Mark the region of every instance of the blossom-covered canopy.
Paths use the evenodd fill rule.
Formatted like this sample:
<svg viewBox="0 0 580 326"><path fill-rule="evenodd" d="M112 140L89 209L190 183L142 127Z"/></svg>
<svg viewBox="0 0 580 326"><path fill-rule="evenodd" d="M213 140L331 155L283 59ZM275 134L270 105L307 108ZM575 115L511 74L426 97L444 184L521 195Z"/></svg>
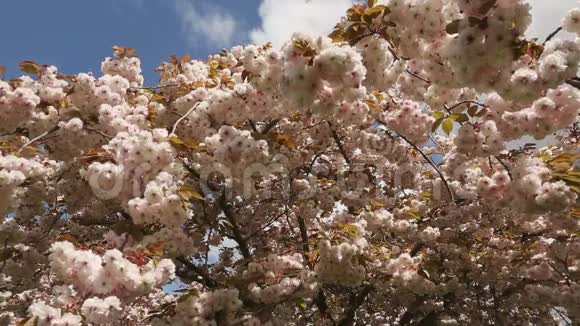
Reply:
<svg viewBox="0 0 580 326"><path fill-rule="evenodd" d="M575 167L578 145L580 41L557 37L560 29L580 35L580 8L567 13L560 28L543 42L524 38L531 20L530 7L524 0L371 0L353 5L329 36L296 34L280 49L267 45L237 46L202 61L176 55L158 67L160 78L157 86L144 86L139 57L132 48L114 47L114 56L103 60L101 77L85 73L61 75L55 67L25 60L19 64L25 76L0 82L0 324L21 325L539 325L580 323L580 211L577 207L580 173ZM553 145L543 148L525 139L549 140Z"/></svg>

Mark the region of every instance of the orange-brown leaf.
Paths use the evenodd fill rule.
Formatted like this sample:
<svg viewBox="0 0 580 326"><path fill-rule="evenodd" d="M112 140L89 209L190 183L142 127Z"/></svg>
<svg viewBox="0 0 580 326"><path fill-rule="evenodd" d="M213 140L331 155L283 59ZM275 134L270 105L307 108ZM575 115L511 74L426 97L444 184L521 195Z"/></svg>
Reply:
<svg viewBox="0 0 580 326"><path fill-rule="evenodd" d="M41 70L41 66L34 62L32 61L27 60L19 62L19 66L20 68L23 72L31 74L39 74Z"/></svg>

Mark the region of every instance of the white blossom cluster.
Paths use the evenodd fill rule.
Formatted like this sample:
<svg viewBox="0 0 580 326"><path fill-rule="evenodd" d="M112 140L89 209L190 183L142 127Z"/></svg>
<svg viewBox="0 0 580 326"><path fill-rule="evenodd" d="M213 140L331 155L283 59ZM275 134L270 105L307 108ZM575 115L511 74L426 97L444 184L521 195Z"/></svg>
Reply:
<svg viewBox="0 0 580 326"><path fill-rule="evenodd" d="M32 89L24 87L19 87L14 89L6 82L0 80L0 113L3 118L0 127L0 131L3 133L12 131L23 124L31 118L34 108L40 103L41 99Z"/></svg>
<svg viewBox="0 0 580 326"><path fill-rule="evenodd" d="M81 316L69 313L62 313L61 309L52 307L42 302L34 302L28 309L29 313L34 317L36 317L36 323L40 326L78 326L82 325L82 318Z"/></svg>
<svg viewBox="0 0 580 326"><path fill-rule="evenodd" d="M137 87L143 85L143 77L141 74L141 63L139 57L113 57L115 58L108 57L102 62L101 67L102 72L106 75L119 75L128 80L132 87Z"/></svg>
<svg viewBox="0 0 580 326"><path fill-rule="evenodd" d="M15 208L25 194L25 183L31 184L35 182L41 182L45 179L51 177L58 170L58 166L57 162L50 160L40 161L36 159L29 159L12 155L5 155L0 151L0 213L4 213L11 208Z"/></svg>
<svg viewBox="0 0 580 326"><path fill-rule="evenodd" d="M103 299L97 297L89 298L84 301L82 306L80 310L86 321L90 323L101 324L109 323L114 322L118 319L121 314L121 302L116 296L110 296Z"/></svg>
<svg viewBox="0 0 580 326"><path fill-rule="evenodd" d="M148 183L145 190L143 198L133 198L128 203L128 211L133 219L134 223L139 225L144 224L160 223L169 226L181 226L188 217L188 211L183 207L181 199L178 194L179 187L173 175L166 172L161 172L156 178Z"/></svg>
<svg viewBox="0 0 580 326"><path fill-rule="evenodd" d="M554 33L544 45L525 36L531 21L530 7L525 0L379 0L354 3L330 37L296 33L280 48L254 45L238 46L202 60L174 56L158 67L159 84L146 86L135 50L119 47L101 65L102 76L87 73L65 76L53 66L24 61L19 66L29 75L0 82L0 324L14 325L115 325L120 323L161 325L444 324L551 324L553 312L564 315L574 324L580 323L580 249L577 214L579 85L580 39L562 39ZM527 145L512 150L525 135L544 140L555 133L554 147L539 149ZM562 20L562 29L580 36L580 10L574 9ZM164 287L179 276L173 285L184 287L175 293ZM225 190L217 197L211 190Z"/></svg>
<svg viewBox="0 0 580 326"><path fill-rule="evenodd" d="M386 113L385 120L384 121L389 128L406 137L414 143L421 144L427 140L427 136L426 136L435 120L432 116L422 110L419 103L411 101L405 101L400 107L390 112Z"/></svg>
<svg viewBox="0 0 580 326"><path fill-rule="evenodd" d="M258 301L267 304L275 303L283 300L296 294L296 292L301 290L312 291L316 286L312 273L304 269L303 257L299 254L295 254L291 256L285 256L269 255L264 262L253 262L248 265L247 269L244 273L251 278L262 276L265 284L261 286L256 283L249 284L248 288L253 297Z"/></svg>
<svg viewBox="0 0 580 326"><path fill-rule="evenodd" d="M395 258L390 260L386 266L386 273L392 276L391 282L396 286L412 291L418 294L427 293L432 289L433 284L420 275L418 273L421 257L411 257L409 254L405 253Z"/></svg>
<svg viewBox="0 0 580 326"><path fill-rule="evenodd" d="M151 261L145 265L140 267L126 259L121 252L115 249L106 251L102 257L88 250L77 250L72 243L65 241L52 244L49 257L51 269L61 280L71 282L80 292L101 295L113 295L123 297L129 297L146 293L157 287L164 285L175 277L175 266L171 260L164 259L155 264Z"/></svg>
<svg viewBox="0 0 580 326"><path fill-rule="evenodd" d="M174 152L171 146L167 141L168 133L165 129L155 129L151 131L132 129L128 132L119 132L106 147L108 151L112 152L112 162L95 162L90 165L84 175L85 180L87 180L96 195L108 199L119 196L129 199L142 194L142 190L147 183L156 178L158 173L169 166L173 159ZM168 177L162 177L165 181Z"/></svg>
<svg viewBox="0 0 580 326"><path fill-rule="evenodd" d="M263 140L255 140L247 130L238 130L237 128L229 126L222 126L218 132L212 136L205 139L205 143L212 154L213 160L235 171L241 170L240 168L250 163L263 160L268 157L268 143Z"/></svg>
<svg viewBox="0 0 580 326"><path fill-rule="evenodd" d="M563 20L563 27L566 31L580 35L580 10L579 8L575 8L568 12L566 16Z"/></svg>
<svg viewBox="0 0 580 326"><path fill-rule="evenodd" d="M555 182L551 181L551 175L550 171L540 159L521 159L516 165L512 172L513 182L506 173L500 172L496 172L492 178L484 177L479 180L478 189L481 195L497 205L503 205L508 204L522 211L534 213L541 213L547 211L559 211L564 210L575 203L577 196L563 181L559 181Z"/></svg>
<svg viewBox="0 0 580 326"><path fill-rule="evenodd" d="M356 286L362 283L366 275L365 268L356 261L356 256L360 251L358 246L344 242L338 245L333 245L327 240L322 240L318 242L318 247L320 254L320 260L315 267L316 278L320 283L339 284L345 286Z"/></svg>
<svg viewBox="0 0 580 326"><path fill-rule="evenodd" d="M228 322L232 321L231 315L236 312L242 307L242 303L239 298L239 292L235 289L221 289L213 291L189 296L184 300L178 303L176 311L178 313L169 320L155 319L152 325L208 325L216 325L216 318L218 314L221 320Z"/></svg>

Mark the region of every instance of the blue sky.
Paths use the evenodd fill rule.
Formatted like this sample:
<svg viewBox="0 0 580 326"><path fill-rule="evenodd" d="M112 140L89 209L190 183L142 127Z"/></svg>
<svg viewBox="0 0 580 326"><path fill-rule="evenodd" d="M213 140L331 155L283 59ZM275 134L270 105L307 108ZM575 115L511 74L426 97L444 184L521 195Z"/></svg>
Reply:
<svg viewBox="0 0 580 326"><path fill-rule="evenodd" d="M132 47L141 58L146 84L155 84L158 74L152 70L172 54L180 55L189 54L194 58L204 59L210 54L219 52L221 48L249 42L254 39L251 34L253 30L261 29L262 23L268 21L270 28L279 34L281 27L286 35L297 26L276 17L268 16L270 11L280 15L288 11L284 6L294 7L296 15L302 11L301 7L316 6L321 3L328 5L333 1L338 4L336 12L343 12L350 0L316 0L309 3L304 0L108 0L89 1L68 0L46 1L20 0L16 1L3 1L0 22L0 30L5 31L0 52L0 65L6 66L8 78L19 76L18 61L32 60L41 64L54 64L64 73L70 74L91 71L100 75L100 63L107 56L111 56L111 46L116 45ZM296 23L307 31L312 30L312 22L319 21L326 30L330 30L336 17L324 17L320 19L312 18L310 23ZM278 39L278 35L272 36L266 31L261 34L262 39ZM261 10L260 5L268 8Z"/></svg>
<svg viewBox="0 0 580 326"><path fill-rule="evenodd" d="M191 54L192 58L205 59L209 54L219 52L220 48L251 42L262 43L272 40L277 47L288 39L293 31L311 32L321 34L329 32L347 8L352 4L352 0L87 0L17 0L3 2L0 20L0 30L5 31L0 52L0 65L6 66L10 78L20 75L17 65L21 60L32 60L42 64L55 64L63 73L72 74L91 71L100 76L100 63L106 56L110 56L112 45L133 47L142 60L142 67L147 85L155 85L158 75L152 70L171 55ZM544 37L557 26L567 10L579 4L573 0L529 0L533 7L532 13L536 18L530 30L530 36Z"/></svg>
<svg viewBox="0 0 580 326"><path fill-rule="evenodd" d="M111 46L118 45L133 47L141 57L146 80L155 82L157 74L152 70L171 54L181 55L187 53L196 58L205 58L209 54L220 50L220 44L209 43L200 37L200 41L194 43L188 36L173 1L149 0L114 0L82 1L74 0L40 1L19 0L2 3L3 13L0 22L0 29L6 32L0 54L0 64L7 67L9 76L19 75L17 64L22 60L32 60L44 64L54 64L66 73L90 71L98 73L102 59L111 54ZM257 13L258 0L230 1L226 0L208 1L206 2L225 7L240 16L248 26L256 26L259 21ZM234 43L245 43L249 39L240 33Z"/></svg>

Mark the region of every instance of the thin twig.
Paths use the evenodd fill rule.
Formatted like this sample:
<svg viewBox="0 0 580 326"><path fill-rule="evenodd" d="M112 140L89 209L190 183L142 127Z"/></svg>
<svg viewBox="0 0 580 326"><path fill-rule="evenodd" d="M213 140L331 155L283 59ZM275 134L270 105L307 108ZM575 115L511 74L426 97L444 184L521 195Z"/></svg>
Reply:
<svg viewBox="0 0 580 326"><path fill-rule="evenodd" d="M451 107L446 107L445 106L446 110L450 111L464 104L474 104L483 107L485 107L485 104L480 103L480 102L468 100L464 101L463 101L456 104Z"/></svg>
<svg viewBox="0 0 580 326"><path fill-rule="evenodd" d="M543 45L544 45L551 40L561 31L562 31L563 27L561 26L554 31L550 34L548 36L544 42L543 41Z"/></svg>
<svg viewBox="0 0 580 326"><path fill-rule="evenodd" d="M30 140L26 143L19 149L17 153L19 154L27 147L37 141L55 132L60 129L59 128L58 125L49 130Z"/></svg>
<svg viewBox="0 0 580 326"><path fill-rule="evenodd" d="M228 221L232 226L233 236L234 240L237 242L241 253L244 259L249 259L251 256L250 252L249 247L242 233L231 209L231 205L225 201L225 191L219 199L219 204L225 216Z"/></svg>
<svg viewBox="0 0 580 326"><path fill-rule="evenodd" d="M422 155L422 156L428 163L438 174L440 178L444 184L453 202L455 201L455 197L446 179L441 171L432 160L429 156L425 154L422 150L407 138L404 136L394 131L393 132L411 146L418 152ZM381 121L377 121L381 124L386 127L385 123Z"/></svg>
<svg viewBox="0 0 580 326"><path fill-rule="evenodd" d="M331 122L327 121L327 123L331 132L333 138L337 145L339 149L339 150L347 163L349 164L351 163L350 159L346 153L346 152L342 144L342 142L336 131L337 130L334 130Z"/></svg>
<svg viewBox="0 0 580 326"><path fill-rule="evenodd" d="M510 179L510 180L514 180L513 179L511 172L509 168L498 156L494 156L498 162L502 165L507 172Z"/></svg>
<svg viewBox="0 0 580 326"><path fill-rule="evenodd" d="M114 138L114 137L107 134L97 129L92 128L87 126L88 127L85 127L86 130L98 133L106 139L110 139Z"/></svg>
<svg viewBox="0 0 580 326"><path fill-rule="evenodd" d="M314 165L318 159L322 154L322 152L319 152L315 154L310 164L309 165L307 174L311 174L312 170Z"/></svg>
<svg viewBox="0 0 580 326"><path fill-rule="evenodd" d="M255 124L253 120L249 119L248 121L250 125L253 132L258 133L258 131Z"/></svg>
<svg viewBox="0 0 580 326"><path fill-rule="evenodd" d="M130 87L129 90L150 90L161 89L166 88L179 86L183 85L187 85L187 83L181 83L177 84L171 84L156 86L152 86L134 87Z"/></svg>
<svg viewBox="0 0 580 326"><path fill-rule="evenodd" d="M438 147L443 151L441 152L446 152L444 148L435 140L431 134L428 134L429 139Z"/></svg>
<svg viewBox="0 0 580 326"><path fill-rule="evenodd" d="M218 286L219 284L213 279L211 277L207 272L198 266L196 265L191 261L184 257L178 257L175 259L187 267L198 275L203 279L203 283L209 288L214 288Z"/></svg>
<svg viewBox="0 0 580 326"><path fill-rule="evenodd" d="M9 237L6 237L5 241L4 242L3 250L3 254L6 254L7 250L8 243L9 241ZM5 258L3 260L2 266L0 268L0 273L2 273L7 263L8 257L5 256Z"/></svg>
<svg viewBox="0 0 580 326"><path fill-rule="evenodd" d="M176 129L181 122L188 116L198 107L201 102L199 102L195 104L187 113L177 120L172 129L171 135L175 135L175 133Z"/></svg>
<svg viewBox="0 0 580 326"><path fill-rule="evenodd" d="M281 119L275 119L271 121L265 126L265 127L261 133L264 134L266 134L273 129L280 120Z"/></svg>
<svg viewBox="0 0 580 326"><path fill-rule="evenodd" d="M412 71L407 68L406 67L405 72L406 72L416 78L430 85L431 83L430 81L422 77L417 74L412 72Z"/></svg>
<svg viewBox="0 0 580 326"><path fill-rule="evenodd" d="M340 326L350 326L354 324L354 319L357 311L359 307L363 305L367 297L374 288L372 285L368 284L368 285L364 286L360 293L353 295L349 303L349 308L346 312L344 318L337 324Z"/></svg>

